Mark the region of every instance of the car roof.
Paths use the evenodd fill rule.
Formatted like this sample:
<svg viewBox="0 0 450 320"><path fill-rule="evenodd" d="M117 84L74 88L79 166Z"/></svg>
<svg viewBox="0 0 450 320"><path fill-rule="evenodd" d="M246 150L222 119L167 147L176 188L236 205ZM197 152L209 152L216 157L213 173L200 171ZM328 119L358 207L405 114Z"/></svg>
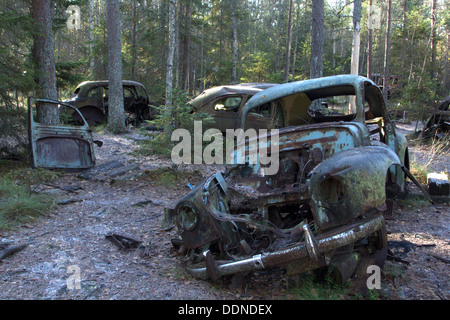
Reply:
<svg viewBox="0 0 450 320"><path fill-rule="evenodd" d="M335 76L331 76L286 83L271 87L255 94L247 102L243 108L241 115L241 125L243 125L245 121L245 115L251 110L259 106L272 101L302 92L310 92L312 96L310 98L312 100L319 97L323 97L335 95L336 91L332 89L335 88L349 87L353 87L356 94L360 94L358 88L364 88L364 86L373 86L375 89L379 87L371 80L365 77L357 75L337 75ZM378 96L381 99L381 91L378 89L373 91L380 95ZM384 108L384 100L381 100L383 103ZM325 88L328 92L324 92Z"/></svg>
<svg viewBox="0 0 450 320"><path fill-rule="evenodd" d="M206 104L212 100L218 97L229 95L238 94L242 94L253 95L267 88L278 85L279 84L267 83L243 83L245 84L227 85L223 85L210 88L205 90L200 94L188 102L196 108L199 108Z"/></svg>
<svg viewBox="0 0 450 320"><path fill-rule="evenodd" d="M95 81L86 81L82 82L79 84L78 85L75 90L76 90L79 88L86 88L86 90L96 86L105 86L109 84L109 81L107 80L97 80ZM123 80L122 83L123 85L128 86L136 86L143 87L143 84L140 83L135 81L127 80Z"/></svg>

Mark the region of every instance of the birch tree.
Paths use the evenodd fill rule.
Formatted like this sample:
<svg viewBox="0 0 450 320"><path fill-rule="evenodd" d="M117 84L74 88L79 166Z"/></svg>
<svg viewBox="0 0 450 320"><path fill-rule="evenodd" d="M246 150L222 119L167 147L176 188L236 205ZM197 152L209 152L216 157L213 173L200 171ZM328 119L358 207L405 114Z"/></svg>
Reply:
<svg viewBox="0 0 450 320"><path fill-rule="evenodd" d="M288 82L289 80L289 75L290 57L292 38L292 22L293 4L293 0L290 0L289 5L288 21L287 32L286 48L285 55L284 77L284 82Z"/></svg>
<svg viewBox="0 0 450 320"><path fill-rule="evenodd" d="M176 13L176 0L169 0L169 39L168 52L166 66L166 78L165 101L166 111L167 113L171 107L172 109L172 101L173 79L173 63L175 47L175 37L176 27L175 23Z"/></svg>
<svg viewBox="0 0 450 320"><path fill-rule="evenodd" d="M362 5L362 0L354 0L353 19L353 38L352 45L351 68L351 74L357 75L359 72L359 66L360 44L361 17Z"/></svg>

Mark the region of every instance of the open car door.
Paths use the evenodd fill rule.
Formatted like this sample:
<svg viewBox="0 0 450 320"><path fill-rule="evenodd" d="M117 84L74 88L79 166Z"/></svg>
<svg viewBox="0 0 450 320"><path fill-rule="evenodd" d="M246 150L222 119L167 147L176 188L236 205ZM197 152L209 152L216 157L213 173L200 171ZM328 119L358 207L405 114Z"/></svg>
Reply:
<svg viewBox="0 0 450 320"><path fill-rule="evenodd" d="M92 136L92 131L81 113L76 108L66 103L52 100L28 98L28 104L29 126L29 135L31 164L33 168L64 169L86 169L95 166L94 142ZM66 121L62 121L57 125L53 125L43 124L35 121L34 115L40 103L44 103L60 109L60 116L63 120L65 115L70 114L63 109L78 113L83 125L64 124Z"/></svg>

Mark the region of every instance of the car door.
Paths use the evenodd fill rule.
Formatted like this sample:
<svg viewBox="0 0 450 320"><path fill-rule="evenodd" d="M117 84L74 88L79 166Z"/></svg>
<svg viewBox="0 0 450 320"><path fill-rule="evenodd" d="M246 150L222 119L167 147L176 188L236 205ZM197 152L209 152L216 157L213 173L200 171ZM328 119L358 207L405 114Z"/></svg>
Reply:
<svg viewBox="0 0 450 320"><path fill-rule="evenodd" d="M31 164L33 168L64 169L84 169L92 167L95 165L94 143L91 131L88 124L80 112L74 107L64 102L42 99L37 99L29 98L28 103L29 133L31 160ZM36 121L34 117L41 102L60 110L61 123L57 125L48 125ZM71 109L71 112L76 112L82 120L82 125L72 125L68 124L69 117L70 113L64 111L65 107Z"/></svg>
<svg viewBox="0 0 450 320"><path fill-rule="evenodd" d="M125 111L129 111L135 113L136 111L137 110L132 110L133 101L134 103L137 99L136 98L136 92L134 87L130 86L123 86L123 93L124 105L124 109Z"/></svg>
<svg viewBox="0 0 450 320"><path fill-rule="evenodd" d="M246 129L252 128L256 130L265 129L270 129L272 121L271 122L272 114L272 103L267 103L260 106L251 111L247 116L246 123Z"/></svg>
<svg viewBox="0 0 450 320"><path fill-rule="evenodd" d="M213 115L215 122L215 128L225 133L227 129L235 129L236 123L237 118L240 107L245 103L246 97L241 95L234 95L230 96L222 97L214 101L211 105L210 113Z"/></svg>

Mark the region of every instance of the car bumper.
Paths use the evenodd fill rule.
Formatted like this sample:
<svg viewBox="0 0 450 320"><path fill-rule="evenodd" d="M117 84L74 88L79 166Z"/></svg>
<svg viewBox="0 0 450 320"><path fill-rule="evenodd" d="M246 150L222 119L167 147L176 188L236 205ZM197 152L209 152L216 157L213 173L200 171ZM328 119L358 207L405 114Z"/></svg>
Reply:
<svg viewBox="0 0 450 320"><path fill-rule="evenodd" d="M223 276L253 271L273 268L274 267L285 266L296 261L300 265L308 265L309 269L326 264L324 257L327 253L344 246L349 245L374 233L384 227L384 217L379 211L364 219L319 235L320 236L314 237L308 226L304 226L305 241L293 246L275 252L265 253L255 255L250 258L228 263L220 264L214 260L210 252L206 250L205 255L206 267L188 267L187 270L192 276L202 279L211 279L215 280Z"/></svg>

